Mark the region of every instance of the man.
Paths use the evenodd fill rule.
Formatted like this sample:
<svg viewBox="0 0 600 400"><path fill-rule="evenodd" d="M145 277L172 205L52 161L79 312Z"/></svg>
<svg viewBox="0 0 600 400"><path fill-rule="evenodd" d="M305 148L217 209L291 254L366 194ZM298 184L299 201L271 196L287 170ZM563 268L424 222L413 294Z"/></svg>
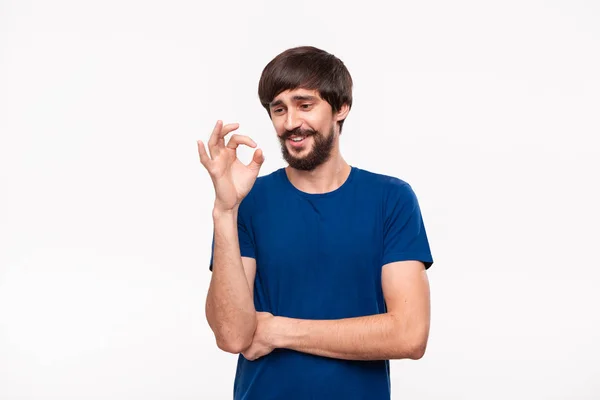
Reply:
<svg viewBox="0 0 600 400"><path fill-rule="evenodd" d="M206 316L220 349L239 355L234 390L234 399L390 399L389 359L420 359L425 352L430 322L430 296L426 270L433 262L417 198L408 183L397 178L374 173L349 165L341 156L339 142L343 124L352 106L352 80L344 64L336 57L313 47L299 47L282 52L265 67L259 82L259 99L269 114L281 145L282 154L289 166L262 177L257 177L265 156L256 148L251 162L246 166L237 159L236 150L239 145L258 146L250 137L233 134L225 144L225 136L237 129L239 124L224 125L218 121L208 142L209 156L202 142L198 141L200 160L209 173L215 189L213 250L210 267L212 275L206 303Z"/></svg>

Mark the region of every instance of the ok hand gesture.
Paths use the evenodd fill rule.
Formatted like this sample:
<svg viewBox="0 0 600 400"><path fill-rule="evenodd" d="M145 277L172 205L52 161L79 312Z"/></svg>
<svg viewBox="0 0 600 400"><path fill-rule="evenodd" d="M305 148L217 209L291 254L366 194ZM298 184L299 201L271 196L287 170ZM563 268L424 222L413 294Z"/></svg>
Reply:
<svg viewBox="0 0 600 400"><path fill-rule="evenodd" d="M197 141L199 154L201 163L207 170L212 180L215 190L215 209L221 211L230 211L238 207L242 200L249 192L257 178L260 168L264 161L262 150L258 149L254 152L252 161L247 165L243 164L237 157L237 147L242 144L255 148L256 144L250 137L237 134L231 136L227 144L225 144L225 136L239 127L237 123L223 125L222 120L217 122L208 142L209 156L201 140Z"/></svg>

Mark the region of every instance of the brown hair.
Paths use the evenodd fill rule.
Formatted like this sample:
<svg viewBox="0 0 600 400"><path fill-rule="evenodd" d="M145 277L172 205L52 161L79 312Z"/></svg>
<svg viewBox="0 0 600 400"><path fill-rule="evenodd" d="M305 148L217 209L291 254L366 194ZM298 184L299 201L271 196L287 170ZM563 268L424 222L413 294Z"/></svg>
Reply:
<svg viewBox="0 0 600 400"><path fill-rule="evenodd" d="M340 110L343 104L352 105L352 79L347 69L341 60L323 50L310 46L303 46L289 49L276 56L272 61L267 64L262 73L258 87L258 94L261 103L270 115L269 105L278 94L286 90L301 88L318 91L320 97L330 104L334 113ZM344 121L339 121L340 133Z"/></svg>

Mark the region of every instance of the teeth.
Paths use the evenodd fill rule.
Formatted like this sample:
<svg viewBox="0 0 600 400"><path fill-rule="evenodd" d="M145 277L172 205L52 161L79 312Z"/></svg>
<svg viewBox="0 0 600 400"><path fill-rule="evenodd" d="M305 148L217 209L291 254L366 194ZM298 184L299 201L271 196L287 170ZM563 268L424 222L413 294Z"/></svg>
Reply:
<svg viewBox="0 0 600 400"><path fill-rule="evenodd" d="M291 140L295 142L298 142L304 139L305 138L292 138Z"/></svg>

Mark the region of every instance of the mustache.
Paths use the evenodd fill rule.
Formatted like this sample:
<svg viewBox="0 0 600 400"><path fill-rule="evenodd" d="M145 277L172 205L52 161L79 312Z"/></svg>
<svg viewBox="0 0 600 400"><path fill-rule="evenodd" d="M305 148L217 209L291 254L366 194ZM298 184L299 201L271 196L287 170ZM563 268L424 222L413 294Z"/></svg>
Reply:
<svg viewBox="0 0 600 400"><path fill-rule="evenodd" d="M308 136L316 134L317 132L311 129L305 129L297 128L290 131L285 131L281 136L281 140L286 140L295 135L298 136Z"/></svg>

